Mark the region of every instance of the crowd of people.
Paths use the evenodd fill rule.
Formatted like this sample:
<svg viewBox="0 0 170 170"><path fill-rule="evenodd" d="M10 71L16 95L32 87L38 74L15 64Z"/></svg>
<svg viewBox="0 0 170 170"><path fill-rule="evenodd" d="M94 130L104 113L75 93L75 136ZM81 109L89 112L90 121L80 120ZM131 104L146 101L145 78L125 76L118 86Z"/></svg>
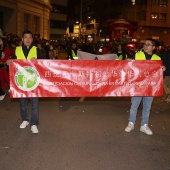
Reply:
<svg viewBox="0 0 170 170"><path fill-rule="evenodd" d="M147 39L143 45L140 44L136 49L128 49L126 45L120 44L111 44L113 43L103 44L102 52L98 49L102 46L100 43L96 44L90 43L83 44L75 42L69 41L51 41L39 38L35 36L29 31L24 31L21 37L10 34L0 37L0 100L3 100L6 94L6 85L9 91L10 90L9 71L9 66L14 59L25 59L29 60L42 59L59 59L74 60L78 58L77 54L77 50L82 50L82 51L94 54L104 54L113 53L117 55L117 60L124 60L126 59L130 61L133 59L138 60L162 60L163 62L162 70L164 71L164 89L166 97L165 101L170 102L170 49L164 48L163 52L159 50L156 46L156 42L152 39ZM140 103L143 101L143 108L141 126L140 131L152 136L153 133L148 125L151 106L152 105L153 97L144 97L132 97L131 101L132 103L130 110L129 122L125 130L127 132L133 131L136 118L137 111ZM28 109L28 98L20 98L20 112L22 121L20 128L25 128L30 122L32 133L37 133L39 132L37 127L39 123L38 116L38 97L33 97L35 98L30 98L31 104L31 117L29 122Z"/></svg>

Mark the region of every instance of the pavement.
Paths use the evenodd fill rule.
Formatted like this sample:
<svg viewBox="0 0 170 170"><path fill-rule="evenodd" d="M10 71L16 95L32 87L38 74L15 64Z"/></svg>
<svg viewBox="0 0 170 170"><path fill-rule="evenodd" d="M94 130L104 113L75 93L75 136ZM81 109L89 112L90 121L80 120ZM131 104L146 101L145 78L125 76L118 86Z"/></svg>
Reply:
<svg viewBox="0 0 170 170"><path fill-rule="evenodd" d="M155 98L152 106L149 125L154 134L149 136L139 131L140 126L142 106L140 106L137 117L135 128L132 132L128 133L124 131L124 130L128 123L130 104L130 98L117 97L95 98L84 98L84 100L80 100L79 98L41 98L40 100L39 111L40 123L38 127L39 131L39 134L32 134L29 125L24 129L20 129L21 119L19 113L19 99L10 99L8 94L3 101L0 102L0 170L170 170L170 103L163 102L161 98Z"/></svg>

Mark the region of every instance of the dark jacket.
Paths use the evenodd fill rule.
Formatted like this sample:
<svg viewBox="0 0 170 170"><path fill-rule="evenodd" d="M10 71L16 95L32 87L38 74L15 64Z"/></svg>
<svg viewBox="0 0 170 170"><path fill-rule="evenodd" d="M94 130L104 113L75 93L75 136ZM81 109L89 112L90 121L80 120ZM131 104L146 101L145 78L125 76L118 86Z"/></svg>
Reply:
<svg viewBox="0 0 170 170"><path fill-rule="evenodd" d="M0 87L0 96L6 95L5 94L5 93Z"/></svg>
<svg viewBox="0 0 170 170"><path fill-rule="evenodd" d="M166 68L166 70L164 72L164 76L170 76L170 50L169 50L165 53L164 53L162 58L163 64Z"/></svg>
<svg viewBox="0 0 170 170"><path fill-rule="evenodd" d="M77 48L75 49L71 48L68 52L68 59L74 60L72 53L72 49L74 52L76 56L77 54Z"/></svg>

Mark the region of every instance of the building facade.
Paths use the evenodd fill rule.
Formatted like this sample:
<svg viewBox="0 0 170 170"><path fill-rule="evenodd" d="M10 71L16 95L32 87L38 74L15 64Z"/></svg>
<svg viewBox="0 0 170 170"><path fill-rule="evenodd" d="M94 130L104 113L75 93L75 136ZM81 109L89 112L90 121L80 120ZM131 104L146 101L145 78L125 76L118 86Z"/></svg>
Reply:
<svg viewBox="0 0 170 170"><path fill-rule="evenodd" d="M49 23L50 5L50 1L48 0L31 0L27 1L23 0L0 0L0 25L3 32L12 33L21 36L23 31L25 30L29 30L33 32L33 34L39 34L41 38L49 39L49 31L50 31L49 27Z"/></svg>
<svg viewBox="0 0 170 170"><path fill-rule="evenodd" d="M66 30L67 14L67 0L61 0L55 1L57 0L51 0L51 5L52 9L51 7L50 18L50 39L53 40L63 40L64 38L65 33L66 35Z"/></svg>
<svg viewBox="0 0 170 170"><path fill-rule="evenodd" d="M81 0L83 4L82 21L82 28L81 32L83 37L87 40L91 37L93 41L98 41L102 39L106 39L110 38L110 32L108 23L112 20L113 22L119 19L123 19L132 25L131 29L131 33L134 32L129 36L133 36L130 38L143 42L147 38L152 38L160 42L164 42L164 45L170 45L170 13L168 12L170 9L170 0L132 0L121 0L117 1L109 0ZM76 13L76 17L78 14L80 17L80 3L79 6L79 14Z"/></svg>
<svg viewBox="0 0 170 170"><path fill-rule="evenodd" d="M169 30L170 24L170 13L167 12L170 10L170 0L135 0L135 2L132 6L132 1L121 0L119 1L108 1L106 5L105 3L105 8L102 12L102 19L106 20L111 19L118 19L118 17L121 17L131 23L132 25L135 24L135 26L133 29L133 35L132 39L136 39L142 42L147 38L152 38L160 42L164 42L165 46L170 44L170 28ZM116 7L121 10L118 10L115 14L115 6ZM108 15L103 15L106 14ZM110 17L113 16L112 18Z"/></svg>

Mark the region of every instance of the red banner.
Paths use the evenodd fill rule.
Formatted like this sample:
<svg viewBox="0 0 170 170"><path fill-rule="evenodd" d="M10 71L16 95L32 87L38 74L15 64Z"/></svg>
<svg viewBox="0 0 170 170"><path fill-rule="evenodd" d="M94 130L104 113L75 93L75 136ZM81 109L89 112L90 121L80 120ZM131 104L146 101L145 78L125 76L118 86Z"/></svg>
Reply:
<svg viewBox="0 0 170 170"><path fill-rule="evenodd" d="M132 60L130 63L126 60L37 60L33 62L26 60L14 60L10 67L10 94L11 98L34 97L93 97L116 96L163 96L163 72L161 68L162 61L154 61L150 60L138 61Z"/></svg>

